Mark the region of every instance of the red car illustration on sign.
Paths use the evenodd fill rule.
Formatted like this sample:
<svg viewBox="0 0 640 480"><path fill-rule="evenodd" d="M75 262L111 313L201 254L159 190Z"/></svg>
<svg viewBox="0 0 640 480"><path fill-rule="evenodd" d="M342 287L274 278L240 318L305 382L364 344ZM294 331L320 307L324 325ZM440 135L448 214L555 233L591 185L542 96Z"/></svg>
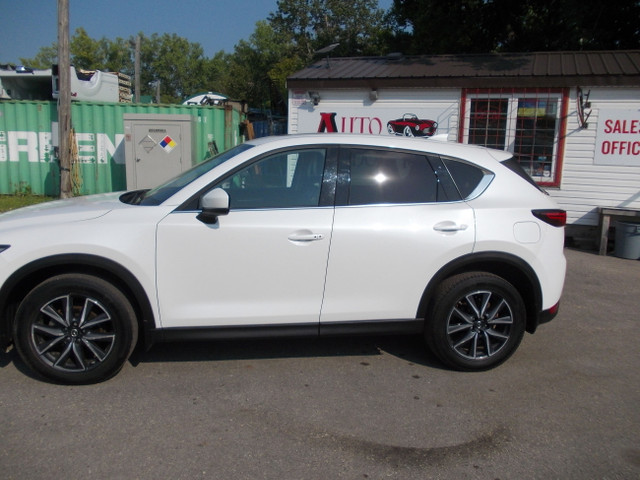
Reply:
<svg viewBox="0 0 640 480"><path fill-rule="evenodd" d="M402 118L390 121L387 124L387 130L389 134L396 135L402 135L410 137L417 136L425 136L429 137L435 134L438 124L432 120L419 119L415 114L407 113L409 114L404 114Z"/></svg>

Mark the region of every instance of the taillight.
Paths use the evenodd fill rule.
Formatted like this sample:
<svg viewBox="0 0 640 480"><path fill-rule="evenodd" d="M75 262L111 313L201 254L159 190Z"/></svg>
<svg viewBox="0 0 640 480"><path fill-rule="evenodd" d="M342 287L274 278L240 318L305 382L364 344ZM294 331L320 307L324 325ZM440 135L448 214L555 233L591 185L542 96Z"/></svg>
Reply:
<svg viewBox="0 0 640 480"><path fill-rule="evenodd" d="M537 210L532 210L532 214L537 218L553 226L558 227L562 227L566 225L566 221L567 217L566 211L559 209L541 209Z"/></svg>

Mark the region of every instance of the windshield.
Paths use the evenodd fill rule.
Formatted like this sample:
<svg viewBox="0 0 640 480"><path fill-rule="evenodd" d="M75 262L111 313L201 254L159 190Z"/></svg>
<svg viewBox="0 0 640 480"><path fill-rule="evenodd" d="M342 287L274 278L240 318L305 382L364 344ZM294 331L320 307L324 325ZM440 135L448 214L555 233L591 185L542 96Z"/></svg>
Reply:
<svg viewBox="0 0 640 480"><path fill-rule="evenodd" d="M253 147L252 145L245 144L241 144L225 152L210 158L182 173L178 176L159 186L147 191L139 197L138 205L159 205L178 191L204 174L233 157Z"/></svg>

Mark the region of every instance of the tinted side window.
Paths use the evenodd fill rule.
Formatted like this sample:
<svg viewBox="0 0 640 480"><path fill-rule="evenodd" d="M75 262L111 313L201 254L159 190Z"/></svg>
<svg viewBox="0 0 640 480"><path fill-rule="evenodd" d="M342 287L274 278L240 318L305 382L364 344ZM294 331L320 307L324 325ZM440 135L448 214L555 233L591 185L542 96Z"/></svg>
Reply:
<svg viewBox="0 0 640 480"><path fill-rule="evenodd" d="M459 192L448 170L439 156L433 155L428 155L429 161L437 177L437 187L436 202L450 202L463 200L462 199Z"/></svg>
<svg viewBox="0 0 640 480"><path fill-rule="evenodd" d="M442 159L450 173L463 199L468 198L480 184L485 176L485 172L481 169L471 164L446 158L442 158Z"/></svg>
<svg viewBox="0 0 640 480"><path fill-rule="evenodd" d="M350 155L350 185L348 201L348 205L389 204L424 203L436 201L437 187L437 178L426 157L421 155L393 152L370 150L361 150L353 149Z"/></svg>
<svg viewBox="0 0 640 480"><path fill-rule="evenodd" d="M230 196L230 209L290 208L318 206L322 183L326 153L325 149L304 149L284 152L269 156L241 170L230 177L226 178L220 185Z"/></svg>

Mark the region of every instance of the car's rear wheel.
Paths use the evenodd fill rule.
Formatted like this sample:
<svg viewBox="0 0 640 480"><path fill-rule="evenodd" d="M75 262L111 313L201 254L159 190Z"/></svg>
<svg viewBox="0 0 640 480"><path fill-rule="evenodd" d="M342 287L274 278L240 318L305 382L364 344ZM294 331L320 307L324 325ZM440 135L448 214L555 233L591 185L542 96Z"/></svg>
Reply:
<svg viewBox="0 0 640 480"><path fill-rule="evenodd" d="M428 345L435 355L448 366L461 370L485 370L499 365L512 355L520 343L525 331L526 313L523 301L519 293L509 282L493 274L481 272L472 272L454 276L443 282L435 293L433 306L425 325L425 336Z"/></svg>
<svg viewBox="0 0 640 480"><path fill-rule="evenodd" d="M63 274L46 280L35 287L24 299L17 310L14 328L14 338L17 349L24 362L34 370L50 380L70 384L85 384L104 380L112 376L120 370L130 355L137 341L138 329L134 311L124 294L109 282L93 276L81 274Z"/></svg>
<svg viewBox="0 0 640 480"><path fill-rule="evenodd" d="M407 127L406 125L403 132L404 134L404 136L411 137L415 136L411 127L407 125Z"/></svg>

